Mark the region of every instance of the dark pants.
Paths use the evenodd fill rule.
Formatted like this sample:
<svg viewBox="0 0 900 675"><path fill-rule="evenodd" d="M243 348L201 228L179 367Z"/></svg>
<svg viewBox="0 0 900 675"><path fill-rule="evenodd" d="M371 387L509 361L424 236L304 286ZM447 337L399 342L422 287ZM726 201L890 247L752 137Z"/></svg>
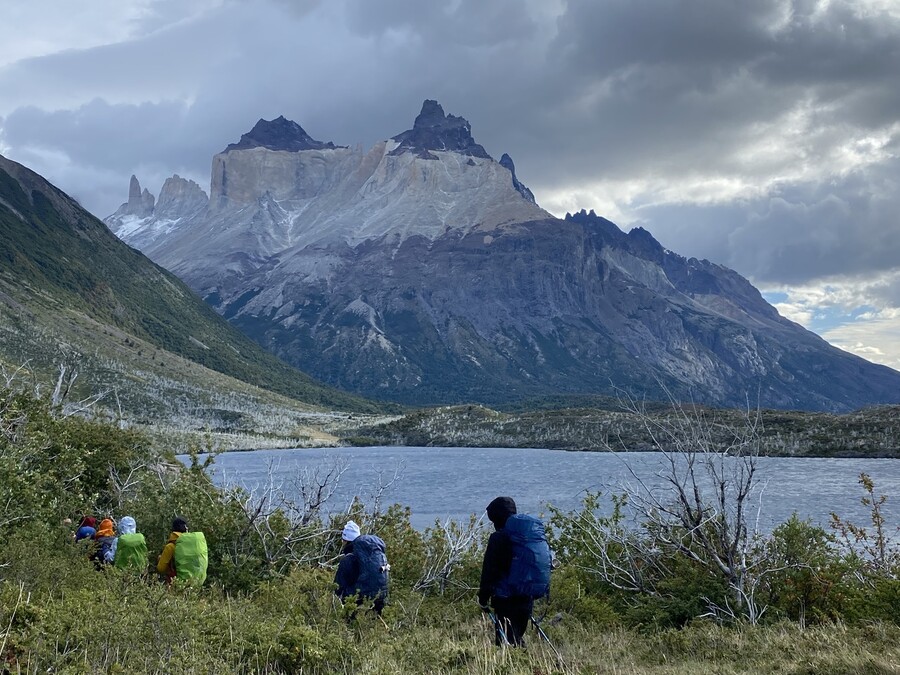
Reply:
<svg viewBox="0 0 900 675"><path fill-rule="evenodd" d="M367 605L373 602L373 610L380 616L386 603L386 595L380 594L374 598L360 596L355 599L358 606ZM339 596L342 602L349 596ZM355 611L349 615L349 618L353 618L356 613Z"/></svg>
<svg viewBox="0 0 900 675"><path fill-rule="evenodd" d="M524 634L528 626L533 610L533 599L525 597L499 598L493 597L492 603L497 619L498 625L495 625L495 644L499 645L503 644L505 634L505 642L515 646L524 646Z"/></svg>

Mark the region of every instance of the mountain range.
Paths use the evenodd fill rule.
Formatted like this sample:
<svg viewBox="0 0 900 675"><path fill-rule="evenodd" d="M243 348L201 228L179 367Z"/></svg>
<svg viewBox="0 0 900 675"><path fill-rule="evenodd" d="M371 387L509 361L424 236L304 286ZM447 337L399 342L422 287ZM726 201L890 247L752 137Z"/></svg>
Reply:
<svg viewBox="0 0 900 675"><path fill-rule="evenodd" d="M102 222L82 208L76 201L27 168L0 156L0 369L10 376L17 371L37 386L52 387L62 368L75 396L86 397L106 391L102 406L124 415L132 422L155 422L187 428L268 430L294 437L308 415L323 410L375 411L380 406L325 386L270 354L224 320L177 278L116 238Z"/></svg>
<svg viewBox="0 0 900 675"><path fill-rule="evenodd" d="M157 200L132 177L128 200L105 222L120 237L178 276L235 326L277 356L326 382L362 395L413 404L476 402L497 405L530 398L627 392L650 398L672 397L716 405L843 411L870 404L900 402L900 373L842 351L779 314L746 279L728 268L666 250L642 227L626 233L606 219L586 211L557 218L540 208L506 153L497 162L472 136L470 123L426 99L411 128L367 150L313 139L299 124L285 119L263 120L213 158L209 195L197 183L175 176L166 181Z"/></svg>

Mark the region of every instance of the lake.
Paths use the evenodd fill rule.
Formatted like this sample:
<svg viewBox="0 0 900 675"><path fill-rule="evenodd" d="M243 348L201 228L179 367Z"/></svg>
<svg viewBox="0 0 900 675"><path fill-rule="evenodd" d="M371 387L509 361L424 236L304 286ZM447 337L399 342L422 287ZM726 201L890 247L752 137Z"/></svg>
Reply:
<svg viewBox="0 0 900 675"><path fill-rule="evenodd" d="M609 491L626 482L633 484L639 479L658 486L663 457L656 453L603 453L571 452L537 449L411 447L371 447L280 450L223 453L216 458L212 477L219 485L239 485L249 489L266 485L270 472L285 493L292 492L292 480L301 470L326 470L339 462L346 467L327 509L331 512L344 512L355 494L369 503L379 484L391 483L383 492L383 504L406 504L412 509L412 524L420 529L433 524L436 519L467 519L470 514L482 514L489 501L500 494L514 497L521 512L546 513L547 503L569 510L577 508L585 491ZM758 458L761 499L755 498L753 512L761 501L760 528L766 532L795 513L827 526L831 511L859 525L870 526L868 510L859 503L864 491L857 481L860 473L867 472L875 481L876 493L889 496L885 508L892 533L900 523L900 459L800 458Z"/></svg>

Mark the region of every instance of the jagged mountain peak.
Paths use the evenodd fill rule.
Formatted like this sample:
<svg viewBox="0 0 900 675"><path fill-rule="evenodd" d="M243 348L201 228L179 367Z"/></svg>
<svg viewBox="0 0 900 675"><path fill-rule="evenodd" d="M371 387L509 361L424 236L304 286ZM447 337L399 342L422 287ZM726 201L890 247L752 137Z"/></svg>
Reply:
<svg viewBox="0 0 900 675"><path fill-rule="evenodd" d="M332 141L324 142L312 138L298 123L281 116L270 121L261 118L250 131L242 135L240 141L227 146L224 152L262 147L272 150L294 152L310 150L335 149L342 146L336 146Z"/></svg>
<svg viewBox="0 0 900 675"><path fill-rule="evenodd" d="M583 208L579 212L573 213L566 213L564 220L585 226L594 227L598 227L610 235L617 238L626 236L623 231L614 223L607 219L597 215L592 208L589 212Z"/></svg>
<svg viewBox="0 0 900 675"><path fill-rule="evenodd" d="M501 157L499 164L511 172L513 185L518 192L526 199L532 203L536 203L534 196L530 189L518 180L515 170L515 166L513 161L509 154L505 153Z"/></svg>
<svg viewBox="0 0 900 675"><path fill-rule="evenodd" d="M128 199L129 203L133 202L138 203L140 200L142 191L140 183L136 175L132 174L129 186L129 195Z"/></svg>
<svg viewBox="0 0 900 675"><path fill-rule="evenodd" d="M475 142L471 134L471 126L465 118L445 113L442 107L436 100L426 99L419 114L414 121L413 129L405 131L391 138L399 144L390 154L397 155L412 151L425 159L437 159L430 151L452 151L460 154L487 159L492 159L482 146Z"/></svg>
<svg viewBox="0 0 900 675"><path fill-rule="evenodd" d="M194 181L175 174L166 180L160 192L156 207L157 215L164 215L175 219L186 216L206 208L208 204L208 197L205 191Z"/></svg>

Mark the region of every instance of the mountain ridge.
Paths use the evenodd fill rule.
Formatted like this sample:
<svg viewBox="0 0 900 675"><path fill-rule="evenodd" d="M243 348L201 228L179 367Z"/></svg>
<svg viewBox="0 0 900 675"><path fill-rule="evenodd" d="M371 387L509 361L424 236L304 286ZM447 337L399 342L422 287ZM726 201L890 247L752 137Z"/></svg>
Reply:
<svg viewBox="0 0 900 675"><path fill-rule="evenodd" d="M626 233L606 219L584 211L558 219L538 207L506 153L497 163L475 142L466 119L446 114L436 101L426 100L411 130L375 145L369 152L344 148L287 153L252 148L215 156L208 210L185 220L163 238L142 245L147 254L177 274L241 330L288 361L337 386L378 398L418 404L476 402L499 404L530 397L611 393L622 388L657 397L673 395L715 405L746 406L748 398L770 407L843 411L869 404L900 402L900 373L841 351L780 315L744 277L722 266L669 252L641 227ZM134 243L159 224L152 217L123 236ZM109 226L122 233L122 223L110 217Z"/></svg>

